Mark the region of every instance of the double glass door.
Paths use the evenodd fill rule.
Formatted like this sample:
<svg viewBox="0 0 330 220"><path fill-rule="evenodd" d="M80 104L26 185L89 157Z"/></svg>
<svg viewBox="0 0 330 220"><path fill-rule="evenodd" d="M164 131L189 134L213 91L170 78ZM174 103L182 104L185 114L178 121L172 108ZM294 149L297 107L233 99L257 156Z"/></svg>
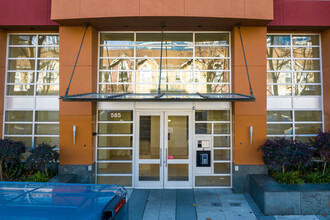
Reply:
<svg viewBox="0 0 330 220"><path fill-rule="evenodd" d="M168 112L161 111L157 112L137 112L137 132L136 144L137 148L136 153L137 153L135 162L136 180L135 187L140 188L188 188L192 187L192 179L191 158L192 160L191 147L192 138L191 131L191 113L183 112Z"/></svg>

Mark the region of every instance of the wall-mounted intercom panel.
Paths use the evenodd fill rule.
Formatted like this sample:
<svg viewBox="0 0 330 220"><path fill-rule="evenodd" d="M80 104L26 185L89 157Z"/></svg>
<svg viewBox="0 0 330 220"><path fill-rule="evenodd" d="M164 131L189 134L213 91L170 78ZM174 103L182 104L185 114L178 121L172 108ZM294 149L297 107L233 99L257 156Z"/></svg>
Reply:
<svg viewBox="0 0 330 220"><path fill-rule="evenodd" d="M211 174L212 170L212 137L210 136L195 136L195 157L196 161L195 166L195 170L196 174Z"/></svg>
<svg viewBox="0 0 330 220"><path fill-rule="evenodd" d="M212 152L208 151L196 151L196 161L197 167L210 167L210 153Z"/></svg>

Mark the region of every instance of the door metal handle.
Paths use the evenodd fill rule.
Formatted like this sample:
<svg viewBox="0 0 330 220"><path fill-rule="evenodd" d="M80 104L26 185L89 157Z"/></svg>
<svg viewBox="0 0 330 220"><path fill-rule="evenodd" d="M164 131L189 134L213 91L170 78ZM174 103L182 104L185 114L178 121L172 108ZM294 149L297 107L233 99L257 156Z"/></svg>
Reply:
<svg viewBox="0 0 330 220"><path fill-rule="evenodd" d="M162 152L162 148L160 148L160 167L162 167L163 159L162 161L163 157Z"/></svg>
<svg viewBox="0 0 330 220"><path fill-rule="evenodd" d="M168 158L168 148L166 148L166 159L165 157L166 163L165 164L167 168L167 164L168 160L167 162Z"/></svg>

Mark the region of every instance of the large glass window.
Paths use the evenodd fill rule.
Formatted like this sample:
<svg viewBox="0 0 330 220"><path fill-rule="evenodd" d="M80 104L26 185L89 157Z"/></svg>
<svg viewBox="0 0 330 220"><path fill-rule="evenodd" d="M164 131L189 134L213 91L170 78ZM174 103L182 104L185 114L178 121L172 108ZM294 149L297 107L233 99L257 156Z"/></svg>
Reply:
<svg viewBox="0 0 330 220"><path fill-rule="evenodd" d="M269 105L267 110L267 134L268 138L284 137L293 140L298 140L304 142L309 142L311 137L315 136L319 130L323 130L323 118L322 107L316 104L322 95L321 86L322 78L322 74L320 62L321 58L320 39L319 35L293 34L269 34L267 37L267 92Z"/></svg>
<svg viewBox="0 0 330 220"><path fill-rule="evenodd" d="M25 142L27 146L32 147L42 143L48 143L52 145L59 145L59 107L57 103L59 92L59 38L58 34L10 34L8 37L8 43L7 47L8 51L6 74L6 102L5 107L3 136L12 140Z"/></svg>
<svg viewBox="0 0 330 220"><path fill-rule="evenodd" d="M275 34L267 36L267 96L321 96L321 76L320 53L320 44L319 35L300 35L296 34L280 35Z"/></svg>
<svg viewBox="0 0 330 220"><path fill-rule="evenodd" d="M230 84L230 50L229 33L165 33L164 36L162 68L162 91L180 93L229 93L231 89ZM99 93L124 93L128 92L143 93L148 93L157 92L159 77L160 63L161 33L116 33L100 32L99 73Z"/></svg>

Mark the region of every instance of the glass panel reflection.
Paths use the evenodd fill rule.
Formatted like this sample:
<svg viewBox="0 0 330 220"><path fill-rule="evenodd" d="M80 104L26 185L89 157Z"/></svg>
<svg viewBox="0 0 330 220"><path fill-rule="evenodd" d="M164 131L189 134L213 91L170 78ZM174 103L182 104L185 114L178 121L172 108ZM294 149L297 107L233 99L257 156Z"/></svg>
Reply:
<svg viewBox="0 0 330 220"><path fill-rule="evenodd" d="M206 83L223 83L230 82L230 73L227 71L205 71L201 72L195 72L195 82Z"/></svg>
<svg viewBox="0 0 330 220"><path fill-rule="evenodd" d="M119 58L117 59L100 59L99 68L101 70L134 70L134 59L129 59Z"/></svg>
<svg viewBox="0 0 330 220"><path fill-rule="evenodd" d="M99 85L99 92L102 93L132 93L133 91L133 84L102 84L104 85Z"/></svg>
<svg viewBox="0 0 330 220"><path fill-rule="evenodd" d="M133 130L133 124L129 123L99 123L98 126L98 133L101 134L132 134Z"/></svg>
<svg viewBox="0 0 330 220"><path fill-rule="evenodd" d="M34 95L34 86L32 85L23 84L21 85L8 85L7 88L7 92L6 90L7 95L26 95L30 96Z"/></svg>
<svg viewBox="0 0 330 220"><path fill-rule="evenodd" d="M214 173L217 174L229 174L230 172L230 163L214 163Z"/></svg>
<svg viewBox="0 0 330 220"><path fill-rule="evenodd" d="M12 47L14 48L9 48L8 57L11 58L34 58L35 56L35 47Z"/></svg>
<svg viewBox="0 0 330 220"><path fill-rule="evenodd" d="M5 114L5 121L33 121L33 112L31 111L6 111Z"/></svg>
<svg viewBox="0 0 330 220"><path fill-rule="evenodd" d="M298 121L322 121L322 112L320 111L295 111L295 120Z"/></svg>
<svg viewBox="0 0 330 220"><path fill-rule="evenodd" d="M6 124L5 127L5 134L14 134L12 135L19 134L32 134L32 125L30 124Z"/></svg>
<svg viewBox="0 0 330 220"><path fill-rule="evenodd" d="M227 47L221 46L223 47L215 46L211 46L207 47L203 46L204 47L198 46L196 46L195 49L195 56L198 57L229 57L229 46Z"/></svg>
<svg viewBox="0 0 330 220"><path fill-rule="evenodd" d="M188 172L189 168L188 164L168 164L168 181L188 181Z"/></svg>
<svg viewBox="0 0 330 220"><path fill-rule="evenodd" d="M267 121L269 122L286 121L292 121L292 111L267 111Z"/></svg>
<svg viewBox="0 0 330 220"><path fill-rule="evenodd" d="M97 153L98 160L132 160L132 150L113 150L103 149L99 149Z"/></svg>
<svg viewBox="0 0 330 220"><path fill-rule="evenodd" d="M291 73L289 72L268 72L267 75L267 83L291 83L292 79L291 78Z"/></svg>
<svg viewBox="0 0 330 220"><path fill-rule="evenodd" d="M322 124L296 124L295 127L295 133L298 134L317 134L319 130L322 130Z"/></svg>
<svg viewBox="0 0 330 220"><path fill-rule="evenodd" d="M39 56L37 57L44 58L58 58L59 56L59 47L41 47L40 49L39 47L38 54Z"/></svg>
<svg viewBox="0 0 330 220"><path fill-rule="evenodd" d="M267 50L267 58L290 58L291 54L291 50L290 47L268 47Z"/></svg>
<svg viewBox="0 0 330 220"><path fill-rule="evenodd" d="M97 183L100 184L106 184L117 185L128 186L132 186L132 176L98 176L97 179Z"/></svg>
<svg viewBox="0 0 330 220"><path fill-rule="evenodd" d="M35 45L37 44L36 35L10 35L9 38L9 45Z"/></svg>
<svg viewBox="0 0 330 220"><path fill-rule="evenodd" d="M115 71L107 72L103 71L99 73L99 82L104 83L115 83L119 82L128 83L132 83L133 81L133 76L134 72L128 71Z"/></svg>
<svg viewBox="0 0 330 220"><path fill-rule="evenodd" d="M195 36L195 44L200 45L228 45L229 43L229 34L227 33L196 33Z"/></svg>
<svg viewBox="0 0 330 220"><path fill-rule="evenodd" d="M278 60L267 60L267 70L271 70L284 71L290 71L291 69L291 61L289 59L285 60L280 59Z"/></svg>
<svg viewBox="0 0 330 220"><path fill-rule="evenodd" d="M321 94L321 85L310 85L306 84L308 85L298 85L294 86L294 92L296 96L306 96L315 95L320 96Z"/></svg>
<svg viewBox="0 0 330 220"><path fill-rule="evenodd" d="M134 34L132 33L104 33L100 34L100 44L113 45L129 45L134 44Z"/></svg>
<svg viewBox="0 0 330 220"><path fill-rule="evenodd" d="M230 147L230 136L214 136L214 147Z"/></svg>
<svg viewBox="0 0 330 220"><path fill-rule="evenodd" d="M37 75L37 83L59 83L59 72L38 72Z"/></svg>
<svg viewBox="0 0 330 220"><path fill-rule="evenodd" d="M59 111L36 111L36 116L35 120L41 122L47 122L45 121L54 122L58 122L59 120Z"/></svg>
<svg viewBox="0 0 330 220"><path fill-rule="evenodd" d="M290 42L290 36L288 35L268 35L267 38L267 46L272 45L288 45L292 44Z"/></svg>
<svg viewBox="0 0 330 220"><path fill-rule="evenodd" d="M102 47L100 47L100 57L134 57L134 47L120 46L122 47L104 46Z"/></svg>
<svg viewBox="0 0 330 220"><path fill-rule="evenodd" d="M195 126L195 134L211 134L212 132L212 124L210 123L196 123Z"/></svg>
<svg viewBox="0 0 330 220"><path fill-rule="evenodd" d="M218 123L214 123L214 134L230 134L230 124L228 123L224 124L224 123L222 124Z"/></svg>
<svg viewBox="0 0 330 220"><path fill-rule="evenodd" d="M296 48L293 48L293 57L296 58L319 58L320 56L320 52L318 47L300 47Z"/></svg>
<svg viewBox="0 0 330 220"><path fill-rule="evenodd" d="M293 133L293 129L292 124L267 124L267 134L276 135L276 134L281 135L279 134L292 135Z"/></svg>
<svg viewBox="0 0 330 220"><path fill-rule="evenodd" d="M97 163L97 173L100 174L120 174L131 174L132 172L132 163Z"/></svg>
<svg viewBox="0 0 330 220"><path fill-rule="evenodd" d="M196 110L195 113L195 120L198 121L229 121L230 119L230 111L228 110Z"/></svg>
<svg viewBox="0 0 330 220"><path fill-rule="evenodd" d="M270 96L291 96L292 94L292 86L290 85L267 85L267 95Z"/></svg>
<svg viewBox="0 0 330 220"><path fill-rule="evenodd" d="M188 116L168 116L168 156L173 156L174 159L188 159L189 153L189 125Z"/></svg>
<svg viewBox="0 0 330 220"><path fill-rule="evenodd" d="M132 137L130 136L99 136L98 139L98 146L101 147L132 147Z"/></svg>
<svg viewBox="0 0 330 220"><path fill-rule="evenodd" d="M59 36L57 35L39 35L38 44L41 45L59 45Z"/></svg>
<svg viewBox="0 0 330 220"><path fill-rule="evenodd" d="M142 159L159 159L160 157L160 116L140 116L139 145L139 158Z"/></svg>
<svg viewBox="0 0 330 220"><path fill-rule="evenodd" d="M43 85L37 85L37 90L36 95L46 95L55 96L59 95L59 85L53 85L45 84Z"/></svg>
<svg viewBox="0 0 330 220"><path fill-rule="evenodd" d="M36 124L35 127L35 134L38 135L59 135L59 124Z"/></svg>
<svg viewBox="0 0 330 220"><path fill-rule="evenodd" d="M37 69L40 70L59 70L59 60L51 59L53 60L47 59L43 59L45 60L38 60L38 64Z"/></svg>
<svg viewBox="0 0 330 220"><path fill-rule="evenodd" d="M191 46L186 46L168 45L163 45L163 58L166 57L166 58L173 57L192 57L193 55L193 47ZM161 46L159 45L146 45L144 46L138 46L136 49L136 56L139 57L152 57L159 58L160 56L161 50Z"/></svg>
<svg viewBox="0 0 330 220"><path fill-rule="evenodd" d="M195 185L198 186L228 186L232 185L230 183L231 180L230 176L196 176L195 179Z"/></svg>
<svg viewBox="0 0 330 220"><path fill-rule="evenodd" d="M320 70L320 60L293 60L293 64L294 70L298 71L305 70Z"/></svg>
<svg viewBox="0 0 330 220"><path fill-rule="evenodd" d="M29 59L30 60L23 59L25 60L19 59L17 60L9 60L8 63L8 70L35 70L35 60Z"/></svg>
<svg viewBox="0 0 330 220"><path fill-rule="evenodd" d="M319 36L317 35L294 35L292 38L293 45L301 45L306 46L319 45Z"/></svg>
<svg viewBox="0 0 330 220"><path fill-rule="evenodd" d="M230 160L230 150L214 150L214 160Z"/></svg>
<svg viewBox="0 0 330 220"><path fill-rule="evenodd" d="M160 179L160 165L158 164L139 164L139 181L159 181Z"/></svg>
<svg viewBox="0 0 330 220"><path fill-rule="evenodd" d="M294 76L295 83L321 83L321 79L320 72L296 72L295 71Z"/></svg>
<svg viewBox="0 0 330 220"><path fill-rule="evenodd" d="M34 72L8 72L7 77L7 82L10 83L34 83Z"/></svg>
<svg viewBox="0 0 330 220"><path fill-rule="evenodd" d="M202 70L229 70L229 59L196 59L195 62L195 69Z"/></svg>

